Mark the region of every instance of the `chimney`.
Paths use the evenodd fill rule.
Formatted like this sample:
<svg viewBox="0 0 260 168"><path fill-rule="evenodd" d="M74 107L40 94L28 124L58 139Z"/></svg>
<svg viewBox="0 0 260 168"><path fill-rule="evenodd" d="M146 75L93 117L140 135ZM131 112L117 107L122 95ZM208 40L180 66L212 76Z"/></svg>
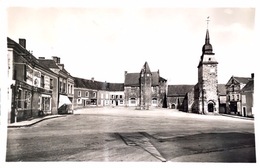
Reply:
<svg viewBox="0 0 260 168"><path fill-rule="evenodd" d="M60 63L60 58L56 56L52 56L53 60L58 64Z"/></svg>
<svg viewBox="0 0 260 168"><path fill-rule="evenodd" d="M127 73L127 71L125 71L125 76Z"/></svg>
<svg viewBox="0 0 260 168"><path fill-rule="evenodd" d="M251 73L251 78L254 79L254 73Z"/></svg>
<svg viewBox="0 0 260 168"><path fill-rule="evenodd" d="M94 82L94 77L91 78L92 82Z"/></svg>
<svg viewBox="0 0 260 168"><path fill-rule="evenodd" d="M19 38L19 43L22 47L26 49L26 39Z"/></svg>
<svg viewBox="0 0 260 168"><path fill-rule="evenodd" d="M38 57L38 59L43 60L45 60L45 57Z"/></svg>

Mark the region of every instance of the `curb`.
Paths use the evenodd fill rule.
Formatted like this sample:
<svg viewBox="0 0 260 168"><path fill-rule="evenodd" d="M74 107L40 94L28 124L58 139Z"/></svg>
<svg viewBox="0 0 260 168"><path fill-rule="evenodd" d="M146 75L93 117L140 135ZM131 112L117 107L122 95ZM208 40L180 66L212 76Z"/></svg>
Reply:
<svg viewBox="0 0 260 168"><path fill-rule="evenodd" d="M221 114L222 116L234 118L241 119L249 120L253 120L254 122L254 118L245 117L233 115Z"/></svg>
<svg viewBox="0 0 260 168"><path fill-rule="evenodd" d="M56 116L52 116L39 119L34 119L35 121L32 120L32 122L27 124L19 123L18 121L18 124L16 123L12 125L13 124L9 124L8 127L9 128L18 128L25 127L29 127L38 123L42 121L55 118L62 117L66 117L66 115L60 115Z"/></svg>

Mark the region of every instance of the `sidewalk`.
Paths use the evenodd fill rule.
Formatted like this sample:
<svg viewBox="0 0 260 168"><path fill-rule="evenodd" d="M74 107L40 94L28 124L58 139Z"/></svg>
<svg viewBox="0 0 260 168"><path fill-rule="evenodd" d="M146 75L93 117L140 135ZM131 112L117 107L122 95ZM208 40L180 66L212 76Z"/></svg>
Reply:
<svg viewBox="0 0 260 168"><path fill-rule="evenodd" d="M67 115L48 115L46 116L41 118L37 118L30 120L23 121L19 122L13 123L8 124L8 128L15 128L24 127L28 127L40 122L45 120L59 117L64 117Z"/></svg>
<svg viewBox="0 0 260 168"><path fill-rule="evenodd" d="M220 114L220 115L228 117L236 118L250 120L254 120L254 118L246 117L236 115L226 114Z"/></svg>

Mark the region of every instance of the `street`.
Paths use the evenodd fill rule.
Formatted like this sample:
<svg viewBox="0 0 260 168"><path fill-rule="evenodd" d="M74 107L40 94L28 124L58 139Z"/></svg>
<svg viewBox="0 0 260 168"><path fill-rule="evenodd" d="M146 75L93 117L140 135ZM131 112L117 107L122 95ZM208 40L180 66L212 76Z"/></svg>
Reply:
<svg viewBox="0 0 260 168"><path fill-rule="evenodd" d="M77 110L72 115L46 120L29 127L23 128L8 128L6 162L25 161L94 161L101 162L105 161L112 162L196 162L245 162L256 163L254 124L254 120L249 120L234 118L218 115L201 115L181 112L171 109L162 109L136 110L132 108L117 107L113 108L92 108Z"/></svg>

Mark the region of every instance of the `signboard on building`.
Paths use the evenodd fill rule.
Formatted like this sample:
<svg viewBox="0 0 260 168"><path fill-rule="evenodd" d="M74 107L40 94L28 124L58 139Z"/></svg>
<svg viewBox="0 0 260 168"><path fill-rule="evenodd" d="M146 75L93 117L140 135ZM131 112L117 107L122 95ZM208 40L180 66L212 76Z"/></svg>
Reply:
<svg viewBox="0 0 260 168"><path fill-rule="evenodd" d="M27 64L26 73L26 83L30 85L33 85L33 69L29 66Z"/></svg>
<svg viewBox="0 0 260 168"><path fill-rule="evenodd" d="M45 76L44 79L44 89L45 89L49 90L50 88L50 77L49 76Z"/></svg>
<svg viewBox="0 0 260 168"><path fill-rule="evenodd" d="M41 73L39 71L35 70L33 72L33 86L38 87L40 87L41 77Z"/></svg>

